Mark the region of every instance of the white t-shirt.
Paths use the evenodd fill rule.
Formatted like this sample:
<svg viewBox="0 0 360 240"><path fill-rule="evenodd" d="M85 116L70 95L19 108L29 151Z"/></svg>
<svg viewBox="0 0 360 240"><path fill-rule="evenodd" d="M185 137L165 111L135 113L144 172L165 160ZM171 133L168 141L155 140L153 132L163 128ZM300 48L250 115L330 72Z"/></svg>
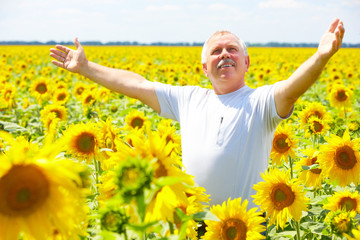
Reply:
<svg viewBox="0 0 360 240"><path fill-rule="evenodd" d="M173 86L159 83L155 83L156 92L161 108L161 116L175 120L180 123L182 150L182 160L188 174L193 175L196 183L205 188L211 199L210 204L221 204L230 197L234 199L240 197L249 201L248 209L256 206L252 201L251 195L256 193L251 187L262 180L260 173L266 171L272 146L273 136L277 126L282 119L277 113L274 98L274 85L263 86L255 89L245 86L234 92L223 95L216 95L213 90L203 88L196 86Z"/></svg>

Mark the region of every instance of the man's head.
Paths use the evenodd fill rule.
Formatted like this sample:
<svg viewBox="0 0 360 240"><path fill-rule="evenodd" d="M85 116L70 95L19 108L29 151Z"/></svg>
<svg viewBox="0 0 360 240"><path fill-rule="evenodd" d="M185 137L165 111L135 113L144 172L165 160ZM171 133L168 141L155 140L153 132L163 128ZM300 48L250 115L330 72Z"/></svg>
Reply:
<svg viewBox="0 0 360 240"><path fill-rule="evenodd" d="M243 51L245 56L248 56L247 47L244 41L241 40L241 39L231 32L226 30L220 30L222 31L217 31L212 34L205 42L202 49L201 56L201 62L202 64L206 63L206 53L208 46L208 44L212 37L214 37L218 35L230 34L234 36L238 41Z"/></svg>
<svg viewBox="0 0 360 240"><path fill-rule="evenodd" d="M205 42L203 49L202 56L203 70L205 74L211 81L216 94L226 94L235 91L245 85L244 80L245 73L248 71L249 63L249 57L247 53L246 46L236 35L228 31L217 31Z"/></svg>

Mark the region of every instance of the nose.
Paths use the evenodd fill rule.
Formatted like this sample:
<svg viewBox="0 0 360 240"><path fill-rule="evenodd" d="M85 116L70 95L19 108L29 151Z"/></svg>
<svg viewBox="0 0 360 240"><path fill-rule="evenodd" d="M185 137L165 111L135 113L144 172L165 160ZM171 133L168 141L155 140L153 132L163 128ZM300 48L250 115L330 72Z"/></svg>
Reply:
<svg viewBox="0 0 360 240"><path fill-rule="evenodd" d="M230 53L224 48L221 53L221 59L223 59L230 58Z"/></svg>

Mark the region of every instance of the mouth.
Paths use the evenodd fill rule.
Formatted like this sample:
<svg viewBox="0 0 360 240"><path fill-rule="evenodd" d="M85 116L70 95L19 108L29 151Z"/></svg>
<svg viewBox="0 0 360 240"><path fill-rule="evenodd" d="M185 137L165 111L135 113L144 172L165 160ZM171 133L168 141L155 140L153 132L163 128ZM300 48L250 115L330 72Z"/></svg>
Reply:
<svg viewBox="0 0 360 240"><path fill-rule="evenodd" d="M217 68L218 69L227 68L231 67L235 67L236 65L236 63L231 59L223 59L218 63Z"/></svg>

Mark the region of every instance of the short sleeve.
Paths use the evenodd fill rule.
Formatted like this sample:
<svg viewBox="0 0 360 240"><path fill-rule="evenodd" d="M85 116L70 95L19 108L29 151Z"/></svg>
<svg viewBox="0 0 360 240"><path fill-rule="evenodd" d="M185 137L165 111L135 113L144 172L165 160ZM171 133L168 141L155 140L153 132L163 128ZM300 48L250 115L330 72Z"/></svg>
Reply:
<svg viewBox="0 0 360 240"><path fill-rule="evenodd" d="M160 105L161 111L159 115L163 117L172 119L178 121L179 119L179 106L178 102L179 96L179 87L161 83L155 82L155 84L154 84L157 97Z"/></svg>

